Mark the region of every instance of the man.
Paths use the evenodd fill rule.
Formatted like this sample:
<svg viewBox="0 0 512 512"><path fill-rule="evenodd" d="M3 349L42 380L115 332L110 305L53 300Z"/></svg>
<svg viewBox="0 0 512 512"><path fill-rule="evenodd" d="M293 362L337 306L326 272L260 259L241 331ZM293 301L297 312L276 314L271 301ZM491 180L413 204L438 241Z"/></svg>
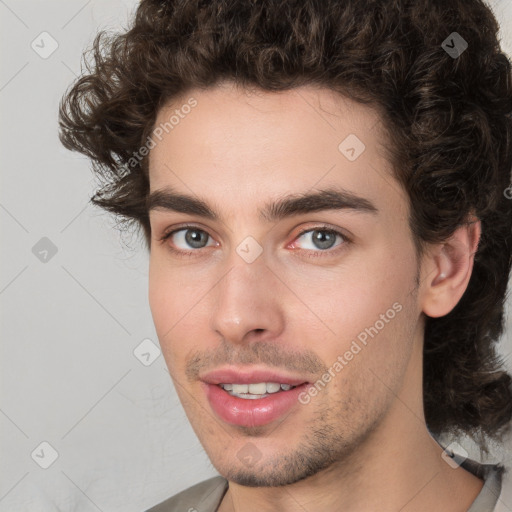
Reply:
<svg viewBox="0 0 512 512"><path fill-rule="evenodd" d="M512 88L510 63L497 45L497 22L481 1L330 0L276 1L141 1L131 29L104 44L100 34L94 42L94 67L66 94L60 110L61 139L65 146L91 156L96 171L110 180L92 201L141 227L150 253L149 300L163 355L188 418L219 475L154 506L151 511L422 511L473 512L511 510L503 494L505 466L480 464L465 457L463 446L454 442L446 449L435 440L442 434L470 435L486 450L488 439L502 440L512 420L512 383L494 349L502 330L503 306L512 254L512 202L507 198L512 162Z"/></svg>

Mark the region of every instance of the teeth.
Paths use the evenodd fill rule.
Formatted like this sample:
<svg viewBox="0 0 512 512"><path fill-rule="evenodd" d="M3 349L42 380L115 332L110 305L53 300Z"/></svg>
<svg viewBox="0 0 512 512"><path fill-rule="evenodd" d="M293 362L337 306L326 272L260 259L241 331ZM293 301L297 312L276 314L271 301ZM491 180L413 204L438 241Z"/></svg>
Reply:
<svg viewBox="0 0 512 512"><path fill-rule="evenodd" d="M273 393L277 392L281 389L281 385L278 383L267 383L266 385L266 389L268 393Z"/></svg>
<svg viewBox="0 0 512 512"><path fill-rule="evenodd" d="M231 384L233 383L220 384L221 387L232 395L244 398L257 398L281 391L279 390L287 391L295 387L288 384L281 384L273 382L262 383L240 384Z"/></svg>
<svg viewBox="0 0 512 512"><path fill-rule="evenodd" d="M267 385L263 382L264 383L260 383L252 384L254 383L249 384L248 388L248 392L251 394L265 394L266 392Z"/></svg>

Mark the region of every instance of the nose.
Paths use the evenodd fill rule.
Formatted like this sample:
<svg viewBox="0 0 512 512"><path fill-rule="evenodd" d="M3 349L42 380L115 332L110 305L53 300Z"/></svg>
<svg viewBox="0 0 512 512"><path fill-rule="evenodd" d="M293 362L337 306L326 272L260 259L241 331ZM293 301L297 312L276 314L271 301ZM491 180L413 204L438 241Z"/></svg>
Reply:
<svg viewBox="0 0 512 512"><path fill-rule="evenodd" d="M211 328L229 342L237 344L247 342L251 339L258 340L278 338L284 327L284 310L279 290L282 285L261 256L251 263L246 262L235 253L228 271L220 280L210 295L213 302L211 320Z"/></svg>

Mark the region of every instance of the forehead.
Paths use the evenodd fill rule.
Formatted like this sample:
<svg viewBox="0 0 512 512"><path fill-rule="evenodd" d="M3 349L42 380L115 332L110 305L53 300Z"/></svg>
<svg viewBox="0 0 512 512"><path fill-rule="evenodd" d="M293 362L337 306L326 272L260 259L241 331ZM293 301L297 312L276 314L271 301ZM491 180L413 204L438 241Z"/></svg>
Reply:
<svg viewBox="0 0 512 512"><path fill-rule="evenodd" d="M231 82L222 82L216 86L204 90L194 89L167 103L158 113L155 126L167 140L177 146L195 132L194 143L210 147L211 151L228 149L236 145L240 151L256 153L256 147L266 147L267 151L259 156L263 157L272 151L273 142L281 141L284 135L293 136L289 146L297 146L300 141L308 142L305 150L316 143L319 150L326 149L328 145L337 150L340 136L354 134L368 146L373 146L378 138L384 139L386 134L381 128L380 116L373 108L358 103L329 89L312 86L304 86L289 90L275 92L243 88ZM318 144L327 137L324 144ZM293 153L300 149L295 147ZM158 149L152 153L159 153Z"/></svg>
<svg viewBox="0 0 512 512"><path fill-rule="evenodd" d="M227 82L206 90L194 89L168 103L158 113L154 128L161 130L149 157L150 187L152 191L171 186L175 190L201 197L210 196L229 198L230 205L240 201L238 206L247 208L251 203L257 204L259 198L332 186L340 186L347 190L377 200L394 199L405 203L405 196L392 175L390 164L385 157L386 134L378 112L372 108L355 102L329 89L308 86L277 92L244 89Z"/></svg>

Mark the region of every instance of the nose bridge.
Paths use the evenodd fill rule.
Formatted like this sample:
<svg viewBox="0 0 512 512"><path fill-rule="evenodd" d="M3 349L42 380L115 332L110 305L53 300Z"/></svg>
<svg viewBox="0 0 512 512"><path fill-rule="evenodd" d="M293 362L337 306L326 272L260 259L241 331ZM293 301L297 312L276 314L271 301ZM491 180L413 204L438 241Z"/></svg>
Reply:
<svg viewBox="0 0 512 512"><path fill-rule="evenodd" d="M214 303L211 318L211 327L225 339L232 342L238 342L243 340L246 334L257 329L272 332L272 336L277 336L283 324L282 313L276 293L275 277L267 266L262 253L250 263L234 249L227 263L228 270L215 287L212 297ZM241 244L241 249L246 248L245 244Z"/></svg>

